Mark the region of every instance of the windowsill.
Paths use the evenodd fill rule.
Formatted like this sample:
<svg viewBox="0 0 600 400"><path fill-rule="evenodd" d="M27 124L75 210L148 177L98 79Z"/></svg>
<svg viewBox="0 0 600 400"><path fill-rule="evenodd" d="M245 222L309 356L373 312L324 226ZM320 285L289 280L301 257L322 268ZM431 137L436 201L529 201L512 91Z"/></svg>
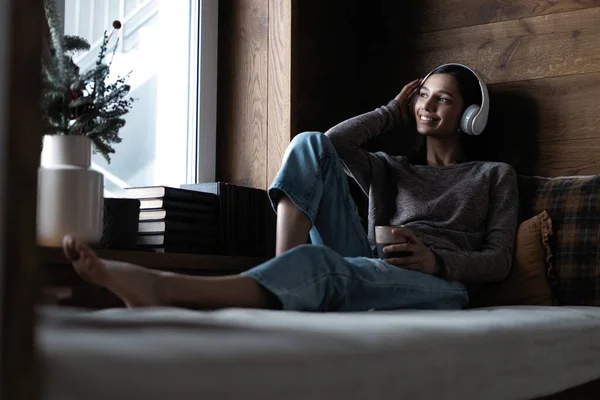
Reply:
<svg viewBox="0 0 600 400"><path fill-rule="evenodd" d="M65 256L61 248L38 247L40 259L42 295L39 304L48 304L97 309L123 306L122 302L108 291L86 282L78 276ZM127 251L100 249L95 252L102 258L132 263L151 269L170 271L185 274L207 276L230 275L245 271L268 260L266 258L250 257L233 257L217 255L162 253L143 251Z"/></svg>

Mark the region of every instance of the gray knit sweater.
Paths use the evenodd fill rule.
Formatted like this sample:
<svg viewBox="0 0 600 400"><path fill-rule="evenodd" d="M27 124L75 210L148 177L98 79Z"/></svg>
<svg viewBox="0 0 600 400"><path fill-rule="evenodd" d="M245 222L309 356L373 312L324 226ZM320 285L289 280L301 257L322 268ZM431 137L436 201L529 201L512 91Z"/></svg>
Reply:
<svg viewBox="0 0 600 400"><path fill-rule="evenodd" d="M332 141L344 165L346 173L355 179L369 199L368 235L370 243L374 247L374 226L379 225L405 225L433 251L442 266L441 275L446 279L467 282L489 282L502 280L509 274L518 219L518 194L516 174L513 168L507 164L494 162L468 162L447 166L412 165L406 157L389 155L383 152L371 153L361 148L362 144L379 133L403 124L399 103L393 99L388 105L345 121L330 129L326 134Z"/></svg>

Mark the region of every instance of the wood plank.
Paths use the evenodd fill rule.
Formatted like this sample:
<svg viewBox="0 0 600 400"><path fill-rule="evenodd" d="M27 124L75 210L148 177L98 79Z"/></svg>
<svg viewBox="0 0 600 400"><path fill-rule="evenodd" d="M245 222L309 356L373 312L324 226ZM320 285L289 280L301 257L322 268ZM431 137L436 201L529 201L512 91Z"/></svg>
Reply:
<svg viewBox="0 0 600 400"><path fill-rule="evenodd" d="M567 75L596 72L600 71L600 7L590 9L470 27L417 35L409 42L399 42L396 49L388 49L388 54L392 54L393 60L385 60L390 65L398 65L400 69L399 74L411 70L416 64L418 74L422 76L438 65L448 62L459 62L467 64L479 71L488 84ZM411 63L399 62L410 58Z"/></svg>
<svg viewBox="0 0 600 400"><path fill-rule="evenodd" d="M526 135L535 135L536 141L543 142L566 140L596 139L600 145L600 96L600 73L593 73L490 85L491 105L491 114L497 113L501 114L500 119L505 120L512 119L514 123L512 130L521 130L517 134L522 137ZM531 106L527 109L520 108L524 98L528 99Z"/></svg>
<svg viewBox="0 0 600 400"><path fill-rule="evenodd" d="M292 0L285 1L269 0L268 58L268 131L267 150L266 186L262 189L267 189L279 170L284 153L292 137L291 125L292 100L291 96L292 38L292 15L293 7Z"/></svg>
<svg viewBox="0 0 600 400"><path fill-rule="evenodd" d="M267 77L268 59L268 0L234 0L220 2L219 45L219 73L217 135L217 180L259 188L266 188L267 148L267 104L268 81Z"/></svg>
<svg viewBox="0 0 600 400"><path fill-rule="evenodd" d="M38 398L41 393L40 375L37 367L34 343L34 305L39 292L36 279L39 271L36 234L37 171L41 148L42 126L39 110L39 95L41 91L40 59L44 20L42 2L38 0L12 0L2 2L2 14L0 18L0 161L0 302L2 320L1 327L1 365L0 398L17 400Z"/></svg>
<svg viewBox="0 0 600 400"><path fill-rule="evenodd" d="M600 174L600 142L595 139L586 139L575 141L563 141L539 143L539 161L537 167L533 172L542 176L594 175Z"/></svg>
<svg viewBox="0 0 600 400"><path fill-rule="evenodd" d="M569 150L571 146L586 142L586 146L599 146L600 142L598 135L600 123L600 99L596 96L600 91L600 73L587 74L490 85L490 117L485 132L479 137L467 139L474 144L478 155L487 160L499 160L511 164L521 174L558 174L565 173L574 174L581 170L593 170L595 163L593 154L588 154L586 148L582 154L590 156L586 159L579 159L578 152ZM566 153L560 155L562 161L555 163L553 158L561 147L566 148Z"/></svg>
<svg viewBox="0 0 600 400"><path fill-rule="evenodd" d="M293 104L292 129L293 135L305 131L325 131L334 125L358 113L357 106L359 98L358 91L358 74L360 45L357 41L358 15L357 0L334 1L312 0L297 0L297 8L294 12L293 55L293 87L292 98Z"/></svg>
<svg viewBox="0 0 600 400"><path fill-rule="evenodd" d="M414 1L408 3L414 8L416 32L424 33L491 23L546 15L585 9L600 6L600 0L515 0L511 1L501 0L446 0L442 1L436 0L423 0L418 2ZM392 17L398 14L389 13ZM401 2L393 2L399 4Z"/></svg>

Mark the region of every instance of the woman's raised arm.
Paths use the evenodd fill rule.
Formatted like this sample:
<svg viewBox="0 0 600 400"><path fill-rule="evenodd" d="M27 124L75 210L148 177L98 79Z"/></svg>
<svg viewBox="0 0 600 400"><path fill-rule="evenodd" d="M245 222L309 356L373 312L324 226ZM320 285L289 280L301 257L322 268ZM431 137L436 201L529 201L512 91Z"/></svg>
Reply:
<svg viewBox="0 0 600 400"><path fill-rule="evenodd" d="M345 168L345 172L354 178L365 193L368 194L370 183L370 178L376 169L383 166L381 160L361 147L368 140L383 132L408 123L409 118L408 113L410 98L418 88L420 80L416 80L406 85L395 99L391 101L385 106L380 107L372 111L349 119L329 129L325 134L331 139L338 154Z"/></svg>

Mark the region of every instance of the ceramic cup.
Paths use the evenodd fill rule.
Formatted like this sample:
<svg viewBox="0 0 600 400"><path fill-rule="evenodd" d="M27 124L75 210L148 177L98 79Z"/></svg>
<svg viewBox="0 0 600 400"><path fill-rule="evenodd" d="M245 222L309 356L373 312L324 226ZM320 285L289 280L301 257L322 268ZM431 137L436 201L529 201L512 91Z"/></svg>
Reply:
<svg viewBox="0 0 600 400"><path fill-rule="evenodd" d="M400 228L403 226L375 226L375 236L376 240L377 254L379 258L384 259L403 257L407 256L412 253L407 251L403 251L388 253L384 253L383 248L389 245L403 243L407 243L408 241L406 238L398 236L393 236L392 230L396 228Z"/></svg>

